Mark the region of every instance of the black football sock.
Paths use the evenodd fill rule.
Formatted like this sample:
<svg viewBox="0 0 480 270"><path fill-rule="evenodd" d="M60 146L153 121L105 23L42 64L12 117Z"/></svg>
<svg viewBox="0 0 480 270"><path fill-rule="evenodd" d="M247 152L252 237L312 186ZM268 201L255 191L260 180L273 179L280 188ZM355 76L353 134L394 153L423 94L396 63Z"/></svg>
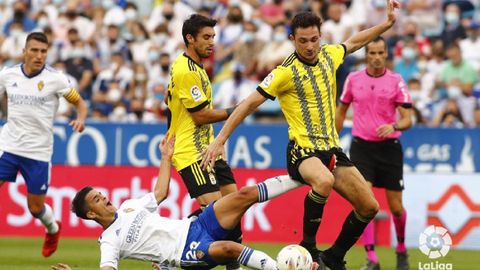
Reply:
<svg viewBox="0 0 480 270"><path fill-rule="evenodd" d="M312 190L305 196L304 203L303 233L303 243L315 246L316 242L316 235L322 219L324 207L327 200L327 198L319 194Z"/></svg>

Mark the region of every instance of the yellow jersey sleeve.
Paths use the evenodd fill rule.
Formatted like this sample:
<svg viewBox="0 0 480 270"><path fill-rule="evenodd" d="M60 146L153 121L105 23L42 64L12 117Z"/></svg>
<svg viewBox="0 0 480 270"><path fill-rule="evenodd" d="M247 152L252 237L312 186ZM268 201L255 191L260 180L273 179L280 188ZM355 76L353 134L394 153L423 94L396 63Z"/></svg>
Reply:
<svg viewBox="0 0 480 270"><path fill-rule="evenodd" d="M266 76L262 82L258 85L257 90L261 94L265 97L274 100L278 96L284 91L288 89L287 86L291 76L289 76L288 71L284 66L278 66Z"/></svg>
<svg viewBox="0 0 480 270"><path fill-rule="evenodd" d="M333 62L335 70L337 70L339 66L343 63L344 58L346 54L346 48L344 44L336 44L332 45L328 44L327 45L323 45L322 48L331 58Z"/></svg>
<svg viewBox="0 0 480 270"><path fill-rule="evenodd" d="M209 104L208 98L202 90L202 82L200 76L195 72L191 71L186 73L177 81L178 85L179 93L179 97L181 102L189 112L195 112L200 110L205 107Z"/></svg>

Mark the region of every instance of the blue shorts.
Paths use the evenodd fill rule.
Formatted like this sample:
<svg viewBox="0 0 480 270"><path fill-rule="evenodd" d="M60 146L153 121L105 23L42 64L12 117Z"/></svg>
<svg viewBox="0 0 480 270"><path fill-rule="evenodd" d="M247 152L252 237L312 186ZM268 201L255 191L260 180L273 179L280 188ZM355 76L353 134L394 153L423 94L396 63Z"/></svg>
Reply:
<svg viewBox="0 0 480 270"><path fill-rule="evenodd" d="M15 182L17 177L19 169L26 183L27 187L28 193L39 195L46 194L50 183L50 179L51 163L49 162L35 160L13 154L6 152L0 151L0 181L4 181Z"/></svg>
<svg viewBox="0 0 480 270"><path fill-rule="evenodd" d="M224 240L231 230L227 230L221 227L215 215L213 208L214 203L210 203L204 210L198 217L198 218L191 223L187 237L186 243L181 258L181 267L185 269L211 269L219 264L213 261L208 252L209 245L214 242L220 240Z"/></svg>

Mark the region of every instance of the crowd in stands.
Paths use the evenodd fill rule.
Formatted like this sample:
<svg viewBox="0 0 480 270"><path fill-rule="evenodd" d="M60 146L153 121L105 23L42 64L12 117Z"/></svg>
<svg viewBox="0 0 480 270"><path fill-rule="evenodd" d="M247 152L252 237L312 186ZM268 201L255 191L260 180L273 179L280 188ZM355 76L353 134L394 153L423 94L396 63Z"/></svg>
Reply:
<svg viewBox="0 0 480 270"><path fill-rule="evenodd" d="M170 63L186 48L180 31L183 21L194 12L217 19L215 52L203 63L214 85L214 105L221 108L230 107L245 98L267 74L295 49L288 38L290 21L297 12L307 10L318 13L323 19L321 43L340 43L354 33L377 24L385 19L386 0L142 0L0 0L0 66L12 66L22 61L22 51L27 33L34 31L44 31L51 42L46 63L68 75L89 106L89 120L100 122L136 122L153 123L166 120L166 106L163 100L168 85ZM408 86L414 102L415 124L432 127L480 127L480 0L400 0L402 6L396 25L384 35L387 41L389 54L389 68L401 74ZM337 74L339 96L348 73L365 67L365 51L362 49L346 57ZM280 122L284 120L277 101L268 101L255 113L249 122ZM57 117L58 121L68 121L74 112L67 102L61 102ZM6 116L4 97L1 102L0 118Z"/></svg>

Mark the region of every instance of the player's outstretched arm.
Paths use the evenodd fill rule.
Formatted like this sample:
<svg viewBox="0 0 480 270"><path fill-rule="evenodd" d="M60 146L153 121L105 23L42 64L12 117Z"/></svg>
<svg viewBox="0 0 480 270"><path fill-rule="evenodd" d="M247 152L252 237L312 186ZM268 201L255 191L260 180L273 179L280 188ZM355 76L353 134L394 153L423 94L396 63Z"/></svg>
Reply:
<svg viewBox="0 0 480 270"><path fill-rule="evenodd" d="M157 204L160 204L168 195L170 179L171 175L172 157L174 152L175 136L174 134L170 135L167 133L162 141L159 146L162 155L161 160L158 177L156 184L154 188L154 195L157 201Z"/></svg>
<svg viewBox="0 0 480 270"><path fill-rule="evenodd" d="M384 22L368 29L362 31L352 36L343 43L346 47L346 53L352 53L364 46L386 31L393 26L396 20L395 9L400 7L400 3L395 0L384 0L387 1L387 20Z"/></svg>
<svg viewBox="0 0 480 270"><path fill-rule="evenodd" d="M226 141L237 126L260 105L267 99L258 92L259 91L254 91L243 101L236 107L229 117L218 135L214 140L202 154L202 158L201 167L206 170L209 165L211 169L212 168L218 156L224 152L224 145Z"/></svg>

